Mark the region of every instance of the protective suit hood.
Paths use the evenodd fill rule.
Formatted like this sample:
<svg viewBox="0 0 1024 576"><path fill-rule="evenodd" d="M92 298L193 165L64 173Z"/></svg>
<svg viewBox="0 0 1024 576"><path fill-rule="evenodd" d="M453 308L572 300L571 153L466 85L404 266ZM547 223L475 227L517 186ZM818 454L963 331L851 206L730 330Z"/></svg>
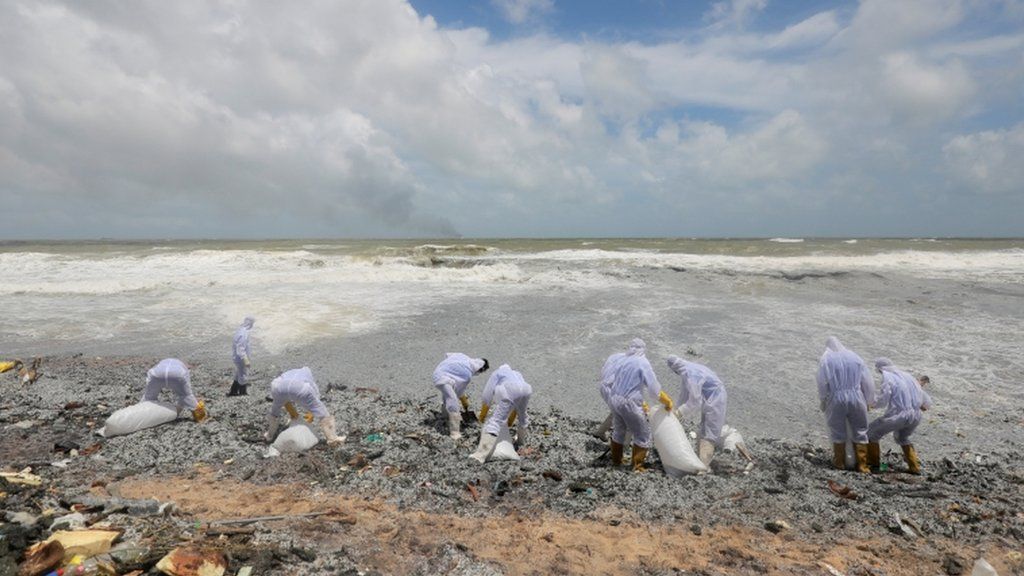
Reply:
<svg viewBox="0 0 1024 576"><path fill-rule="evenodd" d="M253 327L255 320L255 318L250 316L246 316L243 320L241 326L242 327L251 329Z"/></svg>
<svg viewBox="0 0 1024 576"><path fill-rule="evenodd" d="M667 358L667 363L671 370L677 374L681 375L683 373L685 366L685 360L677 356L673 355Z"/></svg>
<svg viewBox="0 0 1024 576"><path fill-rule="evenodd" d="M831 351L838 352L846 350L845 346L839 341L839 339L831 335L826 342L826 349Z"/></svg>
<svg viewBox="0 0 1024 576"><path fill-rule="evenodd" d="M637 355L645 355L646 349L646 344L642 339L638 338L634 338L630 343L628 349L628 355L632 356Z"/></svg>
<svg viewBox="0 0 1024 576"><path fill-rule="evenodd" d="M881 372L884 370L897 370L893 363L890 359L884 357L880 357L875 360L875 366L877 371Z"/></svg>

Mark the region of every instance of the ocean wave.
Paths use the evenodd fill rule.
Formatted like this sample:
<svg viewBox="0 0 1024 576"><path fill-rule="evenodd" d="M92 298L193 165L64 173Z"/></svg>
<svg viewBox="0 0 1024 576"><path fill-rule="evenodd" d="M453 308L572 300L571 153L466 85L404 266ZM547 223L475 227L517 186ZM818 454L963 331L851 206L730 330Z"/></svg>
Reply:
<svg viewBox="0 0 1024 576"><path fill-rule="evenodd" d="M768 240L769 242L782 243L803 243L805 239L801 238L785 238L779 237L781 238L773 238Z"/></svg>

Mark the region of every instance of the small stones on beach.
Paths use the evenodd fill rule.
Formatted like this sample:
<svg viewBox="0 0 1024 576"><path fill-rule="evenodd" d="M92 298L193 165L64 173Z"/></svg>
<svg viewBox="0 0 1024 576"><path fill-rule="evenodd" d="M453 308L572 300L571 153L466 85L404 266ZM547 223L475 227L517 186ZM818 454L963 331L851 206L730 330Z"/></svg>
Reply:
<svg viewBox="0 0 1024 576"><path fill-rule="evenodd" d="M943 560L942 567L946 574L950 576L958 576L963 574L966 569L966 561L960 557L952 554L947 554Z"/></svg>
<svg viewBox="0 0 1024 576"><path fill-rule="evenodd" d="M780 519L766 522L764 526L766 530L775 534L781 533L782 531L791 529L791 526L785 521Z"/></svg>

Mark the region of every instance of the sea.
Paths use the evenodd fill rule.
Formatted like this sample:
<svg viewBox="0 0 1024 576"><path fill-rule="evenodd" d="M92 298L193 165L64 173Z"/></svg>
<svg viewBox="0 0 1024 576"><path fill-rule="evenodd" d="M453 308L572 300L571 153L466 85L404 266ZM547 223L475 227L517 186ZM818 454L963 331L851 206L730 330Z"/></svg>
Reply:
<svg viewBox="0 0 1024 576"><path fill-rule="evenodd" d="M814 370L827 336L834 335L870 361L880 355L933 380L934 394L951 410L969 410L977 423L1016 410L1002 425L1010 436L1020 433L1024 408L1024 239L862 238L815 239L809 238L731 239L602 239L338 240L6 242L0 245L0 356L95 355L154 355L225 361L232 332L246 314L258 318L253 338L258 354L285 368L291 355L304 364L337 354L339 360L322 364L340 380L373 384L387 365L390 386L430 395L429 373L444 352L461 351L514 365L534 384L542 403L593 415L602 410L593 385L602 360L638 335L648 342L650 357L666 387L677 386L663 359L670 354L684 355L716 370L730 388L730 412L744 417L756 430L769 431L781 420L815 411ZM948 432L964 434L958 419Z"/></svg>

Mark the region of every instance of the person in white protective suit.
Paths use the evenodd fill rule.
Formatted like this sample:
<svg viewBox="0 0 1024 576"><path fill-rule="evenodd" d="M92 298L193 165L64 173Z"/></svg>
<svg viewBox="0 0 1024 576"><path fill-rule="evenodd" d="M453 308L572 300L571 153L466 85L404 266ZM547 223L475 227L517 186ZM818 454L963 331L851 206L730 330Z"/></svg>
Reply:
<svg viewBox="0 0 1024 576"><path fill-rule="evenodd" d="M512 369L508 364L503 364L491 375L483 390L481 411L477 420L484 424L480 437L478 448L470 457L483 464L494 450L503 423L511 426L514 420L518 419L516 444L521 447L527 442L529 421L527 411L528 403L532 394L532 388L524 379L521 373Z"/></svg>
<svg viewBox="0 0 1024 576"><path fill-rule="evenodd" d="M826 415L833 447L833 464L836 469L845 469L845 461L847 434L847 424L852 432L858 472L870 473L867 460L868 425L867 410L874 405L874 385L869 369L861 357L844 347L836 337L829 337L826 344L826 350L820 359L817 380L820 408Z"/></svg>
<svg viewBox="0 0 1024 576"><path fill-rule="evenodd" d="M615 371L619 362L624 358L628 356L645 352L645 342L639 338L634 338L630 343L626 352L621 352L615 353L609 356L602 367L600 374L599 387L599 392L606 405L608 405L609 395L614 379ZM612 415L610 411L605 420L590 432L591 435L603 441L607 440L607 434L611 427L612 419Z"/></svg>
<svg viewBox="0 0 1024 576"><path fill-rule="evenodd" d="M234 334L232 345L232 355L235 366L235 375L228 396L247 395L247 385L246 378L250 363L250 333L254 324L254 318L247 316Z"/></svg>
<svg viewBox="0 0 1024 576"><path fill-rule="evenodd" d="M679 413L695 414L699 411L701 415L700 438L698 445L698 456L705 466L709 465L716 446L719 442L725 421L727 402L727 392L719 377L708 367L698 363L685 360L673 355L666 360L671 370L681 376L681 387L676 403L679 407Z"/></svg>
<svg viewBox="0 0 1024 576"><path fill-rule="evenodd" d="M329 445L344 443L346 437L337 435L335 419L329 413L322 401L311 370L305 367L286 371L271 382L271 395L273 403L268 416L268 430L264 438L272 443L276 435L282 410L286 410L292 420L299 416L297 408L307 411L304 417L308 423L318 418L320 427Z"/></svg>
<svg viewBox="0 0 1024 576"><path fill-rule="evenodd" d="M190 410L194 420L201 423L207 416L204 402L196 398L190 386L190 370L180 359L168 358L161 361L147 372L147 381L141 400L154 402L158 401L160 392L166 388L174 394L179 413L186 409Z"/></svg>
<svg viewBox="0 0 1024 576"><path fill-rule="evenodd" d="M883 416L871 422L868 428L868 465L877 469L880 465L880 439L892 432L894 440L900 445L911 474L920 474L920 463L910 437L922 419L922 411L928 410L932 404L930 396L923 390L922 384L930 381L924 376L919 381L907 372L899 369L887 358L880 358L875 361L876 370L882 375L882 382L876 406L886 405L887 409Z"/></svg>
<svg viewBox="0 0 1024 576"><path fill-rule="evenodd" d="M615 366L612 385L608 393L608 403L612 413L612 425L610 445L612 466L617 466L622 464L625 435L628 430L633 436L631 462L633 470L639 472L644 470L643 465L652 440L650 425L646 417L647 406L644 398L656 398L664 405L666 410L671 411L674 403L662 390L652 367L645 354L646 347L642 340L636 339L638 350L621 358Z"/></svg>
<svg viewBox="0 0 1024 576"><path fill-rule="evenodd" d="M447 353L445 359L438 364L433 373L432 378L434 386L441 392L443 404L448 418L449 434L452 439L461 439L462 410L469 410L467 387L473 376L487 370L490 366L485 358L473 358L461 353Z"/></svg>

